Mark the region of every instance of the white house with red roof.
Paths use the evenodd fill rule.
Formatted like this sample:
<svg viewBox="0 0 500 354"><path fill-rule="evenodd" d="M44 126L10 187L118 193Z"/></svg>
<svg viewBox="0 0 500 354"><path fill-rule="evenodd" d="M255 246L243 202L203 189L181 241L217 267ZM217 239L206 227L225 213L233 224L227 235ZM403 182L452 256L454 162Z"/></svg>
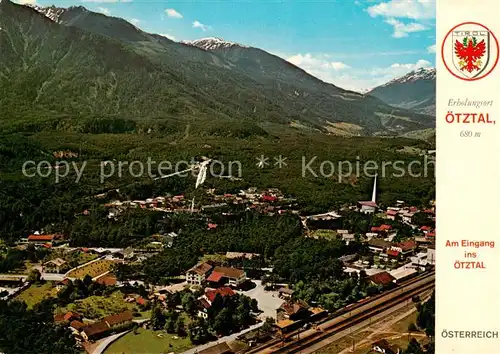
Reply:
<svg viewBox="0 0 500 354"><path fill-rule="evenodd" d="M429 226L428 226L425 225L421 227L420 230L421 231L425 234L431 230L432 228Z"/></svg>
<svg viewBox="0 0 500 354"><path fill-rule="evenodd" d="M382 232L386 232L392 229L392 226L387 224L383 224L379 226L375 226L371 228L371 232L376 233Z"/></svg>
<svg viewBox="0 0 500 354"><path fill-rule="evenodd" d="M399 252L402 256L406 257L412 255L416 249L418 244L414 241L405 241L403 242L397 243L393 245L392 245L390 249Z"/></svg>
<svg viewBox="0 0 500 354"><path fill-rule="evenodd" d="M394 210L387 210L386 213L386 219L393 220L395 220L396 216L398 215L398 211Z"/></svg>
<svg viewBox="0 0 500 354"><path fill-rule="evenodd" d="M47 244L51 245L59 240L63 239L62 235L58 234L31 234L27 239L29 243L40 244Z"/></svg>
<svg viewBox="0 0 500 354"><path fill-rule="evenodd" d="M398 258L400 254L400 251L393 249L389 249L386 251L386 255L391 258Z"/></svg>
<svg viewBox="0 0 500 354"><path fill-rule="evenodd" d="M247 279L245 271L236 268L228 267L224 267L216 266L211 273L205 280L209 283L221 285L222 284L227 284L235 286L238 286L245 282Z"/></svg>
<svg viewBox="0 0 500 354"><path fill-rule="evenodd" d="M208 318L208 310L212 305L212 304L218 295L222 297L231 297L237 294L229 287L222 287L217 289L206 289L204 295L199 298L200 306L198 313L198 317Z"/></svg>
<svg viewBox="0 0 500 354"><path fill-rule="evenodd" d="M207 276L213 268L209 263L203 262L196 265L190 269L186 272L186 280L188 284L199 285L201 285L205 280Z"/></svg>
<svg viewBox="0 0 500 354"><path fill-rule="evenodd" d="M413 217L415 214L415 212L414 212L409 211L405 212L401 215L402 221L408 224L411 224L412 222Z"/></svg>

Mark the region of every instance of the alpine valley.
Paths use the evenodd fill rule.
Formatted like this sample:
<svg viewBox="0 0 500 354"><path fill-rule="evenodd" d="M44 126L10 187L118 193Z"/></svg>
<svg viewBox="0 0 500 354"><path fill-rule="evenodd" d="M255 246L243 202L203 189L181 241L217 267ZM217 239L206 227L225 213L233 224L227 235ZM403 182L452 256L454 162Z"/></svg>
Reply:
<svg viewBox="0 0 500 354"><path fill-rule="evenodd" d="M373 96L393 106L403 108L414 110L426 114L435 115L436 89L436 70L433 68L420 68L380 86L379 86L366 93Z"/></svg>
<svg viewBox="0 0 500 354"><path fill-rule="evenodd" d="M295 196L307 212L322 211L370 193L372 180L368 178L345 178L339 184L337 178L302 177L302 157L338 161L398 160L409 161L419 156L407 152L435 149L432 137L427 140L409 139L404 135L434 129L435 119L429 108L434 98L430 80L394 82L365 94L349 91L320 80L285 60L263 50L215 38L208 38L187 42L176 42L157 34L146 33L123 19L92 12L83 7L58 8L21 5L0 0L0 238L12 238L51 225L69 229L77 214L101 202L88 197L113 189L130 199L170 192L195 193L190 179L154 182L151 178L113 177L99 183L99 162L107 160L184 160L204 156L223 161L240 161L244 169L242 179L207 179L207 185L227 191L235 191L248 186L278 186L284 193ZM434 193L434 177L408 178L388 177L380 180L380 200L389 202L397 198L420 202ZM47 160L53 164L62 157L66 160L87 165L85 172L76 185L73 171L57 184L53 178L25 178L21 173L24 161ZM262 169L255 166L257 156L272 156L287 155L287 167ZM397 96L390 92L392 87L402 95Z"/></svg>
<svg viewBox="0 0 500 354"><path fill-rule="evenodd" d="M321 81L286 61L257 48L252 48L214 38L182 43L177 43L159 35L145 33L124 20L89 11L82 7L71 7L67 9L19 6L4 0L1 9L2 45L1 70L3 95L1 99L2 108L8 108L13 119L17 114L13 110L26 116L26 110L36 111L38 116L50 116L55 112L75 118L89 116L111 117L115 116L145 123L150 117L166 121L173 118L182 120L195 119L256 124L263 122L302 126L325 133L334 132L345 123L356 126L359 135L395 135L413 130L432 127L434 123L433 117L402 109L395 109L372 97L349 91ZM15 102L15 108L6 102Z"/></svg>

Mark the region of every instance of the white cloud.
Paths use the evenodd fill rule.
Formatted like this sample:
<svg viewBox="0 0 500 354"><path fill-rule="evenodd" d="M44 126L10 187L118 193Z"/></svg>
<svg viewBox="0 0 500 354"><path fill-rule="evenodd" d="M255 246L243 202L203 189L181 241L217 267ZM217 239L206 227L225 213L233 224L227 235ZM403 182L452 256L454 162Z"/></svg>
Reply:
<svg viewBox="0 0 500 354"><path fill-rule="evenodd" d="M138 26L139 25L141 21L139 19L133 18L134 19L130 19L130 21L134 26Z"/></svg>
<svg viewBox="0 0 500 354"><path fill-rule="evenodd" d="M391 1L384 2L368 7L367 12L373 17L383 17L386 23L392 26L394 30L393 37L398 38L408 37L410 33L418 32L428 30L429 26L424 24L426 20L431 20L436 18L436 5L435 0L389 0Z"/></svg>
<svg viewBox="0 0 500 354"><path fill-rule="evenodd" d="M286 59L291 63L301 68L310 74L324 81L345 89L361 92L383 84L393 79L404 75L411 71L422 67L427 68L433 65L428 61L421 59L413 63L394 63L388 67L358 68L352 67L340 61L335 61L329 60L330 55L324 54L297 54L292 56L288 56L278 53L274 54Z"/></svg>
<svg viewBox="0 0 500 354"><path fill-rule="evenodd" d="M368 13L373 17L381 16L386 17L403 18L407 18L415 20L432 19L436 18L436 2L431 0L393 0L372 6L367 9Z"/></svg>
<svg viewBox="0 0 500 354"><path fill-rule="evenodd" d="M394 18L390 18L385 21L389 25L393 26L394 30L393 37L398 38L408 37L408 33L418 32L423 31L428 29L429 28L419 23L413 22L406 24Z"/></svg>
<svg viewBox="0 0 500 354"><path fill-rule="evenodd" d="M286 60L295 65L300 67L305 70L309 72L318 72L332 70L340 70L350 68L349 66L342 62L338 61L330 61L326 59L330 56L325 54L314 56L310 53L304 54L306 55L298 54L286 58Z"/></svg>
<svg viewBox="0 0 500 354"><path fill-rule="evenodd" d="M427 49L428 53L436 53L436 45L434 44L435 45L428 46Z"/></svg>
<svg viewBox="0 0 500 354"><path fill-rule="evenodd" d="M356 89L356 85L362 89L369 90L386 83L396 78L403 76L412 71L421 68L431 68L432 64L428 61L421 59L414 63L396 63L384 68L373 68L367 71L361 69L358 74L358 78L354 77L353 89ZM339 81L339 86L342 87L342 86Z"/></svg>
<svg viewBox="0 0 500 354"><path fill-rule="evenodd" d="M37 3L36 0L18 0L17 3L24 5L35 5Z"/></svg>
<svg viewBox="0 0 500 354"><path fill-rule="evenodd" d="M407 70L413 70L421 68L428 68L432 67L432 65L429 61L421 59L414 63L408 64L404 64L396 63L391 65L391 68L403 68Z"/></svg>
<svg viewBox="0 0 500 354"><path fill-rule="evenodd" d="M166 13L168 17L180 19L184 18L183 17L183 15L175 10L176 9L165 9L165 13Z"/></svg>
<svg viewBox="0 0 500 354"><path fill-rule="evenodd" d="M211 26L206 25L202 23L197 20L195 20L192 25L193 28L198 28L205 32L206 31L212 28L211 27Z"/></svg>
<svg viewBox="0 0 500 354"><path fill-rule="evenodd" d="M160 33L162 34L158 34L169 39L173 41L176 41L176 37L172 35L164 33Z"/></svg>
<svg viewBox="0 0 500 354"><path fill-rule="evenodd" d="M432 67L432 64L426 60L421 59L414 63L394 63L388 67L382 68L376 68L372 69L370 74L373 76L390 76L392 80L392 78L401 76L411 71L421 68L428 68Z"/></svg>
<svg viewBox="0 0 500 354"><path fill-rule="evenodd" d="M350 68L351 67L341 62L330 62L329 65L332 68L336 70L338 70Z"/></svg>
<svg viewBox="0 0 500 354"><path fill-rule="evenodd" d="M105 15L108 15L108 17L111 13L109 9L107 8L101 7L97 7L97 11Z"/></svg>
<svg viewBox="0 0 500 354"><path fill-rule="evenodd" d="M301 68L310 74L326 82L331 83L343 88L354 90L363 89L367 84L360 78L354 77L355 70L343 62L330 60L330 56L326 54L312 54L308 53L304 54L298 54L291 56L284 56L277 53L276 54L284 58L291 63Z"/></svg>

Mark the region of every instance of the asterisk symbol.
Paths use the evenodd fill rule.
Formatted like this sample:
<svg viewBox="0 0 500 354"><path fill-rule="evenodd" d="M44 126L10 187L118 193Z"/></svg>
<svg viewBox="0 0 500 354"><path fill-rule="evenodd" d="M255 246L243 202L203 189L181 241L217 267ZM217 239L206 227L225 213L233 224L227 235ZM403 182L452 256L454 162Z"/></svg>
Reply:
<svg viewBox="0 0 500 354"><path fill-rule="evenodd" d="M270 159L268 158L263 155L260 155L262 156L256 158L258 162L256 165L257 167L262 168L263 168L269 164L268 160Z"/></svg>
<svg viewBox="0 0 500 354"><path fill-rule="evenodd" d="M283 155L279 155L279 157L274 157L275 162L276 161L274 165L279 166L277 167L281 168L288 165L284 161L288 158L281 156Z"/></svg>

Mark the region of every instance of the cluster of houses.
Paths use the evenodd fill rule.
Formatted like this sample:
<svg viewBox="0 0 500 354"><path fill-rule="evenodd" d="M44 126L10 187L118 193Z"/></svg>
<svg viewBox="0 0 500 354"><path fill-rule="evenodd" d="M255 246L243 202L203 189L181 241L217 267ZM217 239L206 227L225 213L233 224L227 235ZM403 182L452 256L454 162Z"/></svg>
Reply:
<svg viewBox="0 0 500 354"><path fill-rule="evenodd" d="M429 221L435 224L435 207L434 202L430 208L422 209L412 206L405 206L405 201L397 201L396 206L389 207L385 210L379 210L379 207L374 200L358 202L358 205L353 205L342 208L339 212L333 211L322 214L301 217L303 226L311 235L320 231L335 231L334 235L341 238L348 243L355 240L355 235L347 230L343 230L344 218L343 212L356 212L364 214L374 214L387 220L384 224L378 226L374 226L364 234L359 235L361 240L369 240L373 238L383 237L391 240L397 235L397 231L391 224L392 221L399 221L408 226L416 233L420 233L420 242L434 243L436 233L434 228L430 226L423 226L421 227L416 224L415 215L422 213L427 215Z"/></svg>
<svg viewBox="0 0 500 354"><path fill-rule="evenodd" d="M400 205L395 207L388 207L385 213L385 218L389 220L395 220L400 219L404 223L410 226L414 229L418 228L414 222L414 218L416 214L421 213L426 214L431 221L435 222L435 205L430 208L420 210L419 208L415 207L405 207ZM435 236L435 231L432 227L428 226L423 226L419 228L426 237L430 238ZM397 203L403 203L401 200Z"/></svg>
<svg viewBox="0 0 500 354"><path fill-rule="evenodd" d="M232 267L217 266L211 262L200 262L186 272L186 282L189 284L204 287L204 294L198 298L198 316L204 318L208 318L208 312L217 295L224 297L231 297L237 293L232 289L237 289L247 282L248 278L244 270ZM252 257L252 254L245 254L246 257ZM240 254L235 254L235 256L240 256Z"/></svg>
<svg viewBox="0 0 500 354"><path fill-rule="evenodd" d="M184 195L169 196L168 197L161 196L153 198L150 198L143 200L122 201L116 200L106 204L104 206L108 208L108 218L112 219L115 218L124 211L131 208L138 208L166 212L186 212L191 211L185 198Z"/></svg>
<svg viewBox="0 0 500 354"><path fill-rule="evenodd" d="M265 190L258 190L254 187L243 190L236 194L215 195L215 190L212 189L207 191L210 194L214 204L206 205L202 207L202 210L212 209L229 205L243 205L247 207L247 210L252 210L269 215L282 214L288 212L298 214L296 199L290 198L286 198L280 190L276 188L269 188Z"/></svg>
<svg viewBox="0 0 500 354"><path fill-rule="evenodd" d="M309 233L313 237L320 238L324 237L339 238L348 244L357 240L365 242L378 264L372 266L371 262L359 260L355 254L343 260L346 267L345 271L350 272L364 270L369 276L383 272L384 267L389 269L387 273L393 277L392 282L400 282L416 274L420 270L424 270L428 265L435 266L435 229L429 226L417 226L413 217L418 213L425 213L430 221L435 221L435 206L422 210L415 207L405 207L403 201L398 201L395 207L390 207L383 213L377 215L383 215L387 221L380 225L371 227L365 234L356 235L348 230L341 229L342 221L342 216L334 212L302 218L307 227L327 227L323 229L317 229ZM399 230L392 225L394 220L401 221L412 228L414 236L400 242L394 242ZM381 283L376 277L375 282L382 284L390 277L385 277ZM403 267L390 270L393 266L398 266L403 263Z"/></svg>
<svg viewBox="0 0 500 354"><path fill-rule="evenodd" d="M372 238L367 243L369 250L378 264L373 264L370 261L358 259L356 255L347 256L342 259L345 266L344 271L350 273L364 271L375 284L386 287L392 283L397 284L410 278L427 269L427 267L435 265L435 248L434 244L421 245L416 240L408 240L400 242L393 242L380 238Z"/></svg>
<svg viewBox="0 0 500 354"><path fill-rule="evenodd" d="M398 284L414 276L418 275L420 271L424 271L430 266L435 266L435 245L429 245L421 248L416 241L412 240L394 243L383 239L377 239L373 238L368 243L369 249L379 261L385 261L386 264L373 265L368 261L363 261L355 255L343 257L343 262L345 267L344 271L348 273L364 271L370 281L385 288ZM391 267L394 265L398 267Z"/></svg>
<svg viewBox="0 0 500 354"><path fill-rule="evenodd" d="M356 240L364 241L377 264L373 265L371 261L358 259L357 255L345 256L342 260L345 266L344 271L350 273L364 271L372 283L388 288L417 275L419 271L424 270L429 266L435 266L435 239L436 235L435 228L428 226L418 226L417 213L420 221L423 213L430 222L435 225L435 202L431 202L430 208L422 209L412 206L406 206L404 201L397 201L394 206L389 207L385 210L381 210L376 202L376 179L375 177L372 200L358 202L357 206L349 206L349 210L367 214L376 215L386 220L383 224L371 227L364 235L356 235L340 228L343 216L335 212L318 215L307 218L308 225L312 224L310 220L327 223L330 230L335 230L335 236L343 239L347 244ZM399 232L394 226L394 221L398 221L410 227L413 231L413 236L399 242L394 241Z"/></svg>
<svg viewBox="0 0 500 354"><path fill-rule="evenodd" d="M393 242L378 238L372 238L368 243L369 250L380 258L385 259L392 259L404 261L408 259L409 257L414 255L417 248L417 242L412 240L405 241L401 242Z"/></svg>
<svg viewBox="0 0 500 354"><path fill-rule="evenodd" d="M127 311L103 317L100 321L92 322L85 322L80 314L71 311L63 314L58 314L54 316L54 321L58 323L68 325L78 342L87 341L94 341L104 337L115 331L120 331L125 329L132 325L133 321L133 315L131 311Z"/></svg>
<svg viewBox="0 0 500 354"><path fill-rule="evenodd" d="M219 195L215 194L215 189L208 189L207 194L208 204L203 205L197 210L191 205L191 201L186 200L184 195L169 196L165 197L161 196L144 200L122 201L116 200L104 205L108 208L108 217L114 219L125 210L131 208L138 208L147 209L164 212L196 212L220 209L233 205L241 205L246 206L248 210L253 210L271 215L276 213L281 214L287 212L298 213L297 206L295 199L287 198L277 189L271 188L265 190L259 191L255 188L250 188L235 194L225 194Z"/></svg>
<svg viewBox="0 0 500 354"><path fill-rule="evenodd" d="M422 220L422 214L425 215L424 219L435 225L435 202L431 202L430 207L422 210L413 206L406 206L404 201L396 201L395 205L384 210L380 209L376 201L376 195L377 177L375 177L371 201L359 201L357 204L346 207L337 212L333 211L327 213L302 217L302 223L312 237L331 237L340 238L347 244L356 240L366 242L369 249L377 261L386 264L376 265L372 268L369 261L358 260L355 254L343 260L346 272L359 272L364 269L368 276L372 276L375 283L383 285L404 280L430 265L435 265L435 241L436 233L435 228L427 225L419 226L418 222ZM341 228L344 223L342 211L352 211L367 215L367 220L371 219L371 215L376 215L386 220L383 224L371 227L366 233L357 235ZM397 221L411 228L413 236L401 242L394 242L399 230L392 225L398 225L393 221ZM404 262L404 266L387 272L382 270L387 265L398 265Z"/></svg>

